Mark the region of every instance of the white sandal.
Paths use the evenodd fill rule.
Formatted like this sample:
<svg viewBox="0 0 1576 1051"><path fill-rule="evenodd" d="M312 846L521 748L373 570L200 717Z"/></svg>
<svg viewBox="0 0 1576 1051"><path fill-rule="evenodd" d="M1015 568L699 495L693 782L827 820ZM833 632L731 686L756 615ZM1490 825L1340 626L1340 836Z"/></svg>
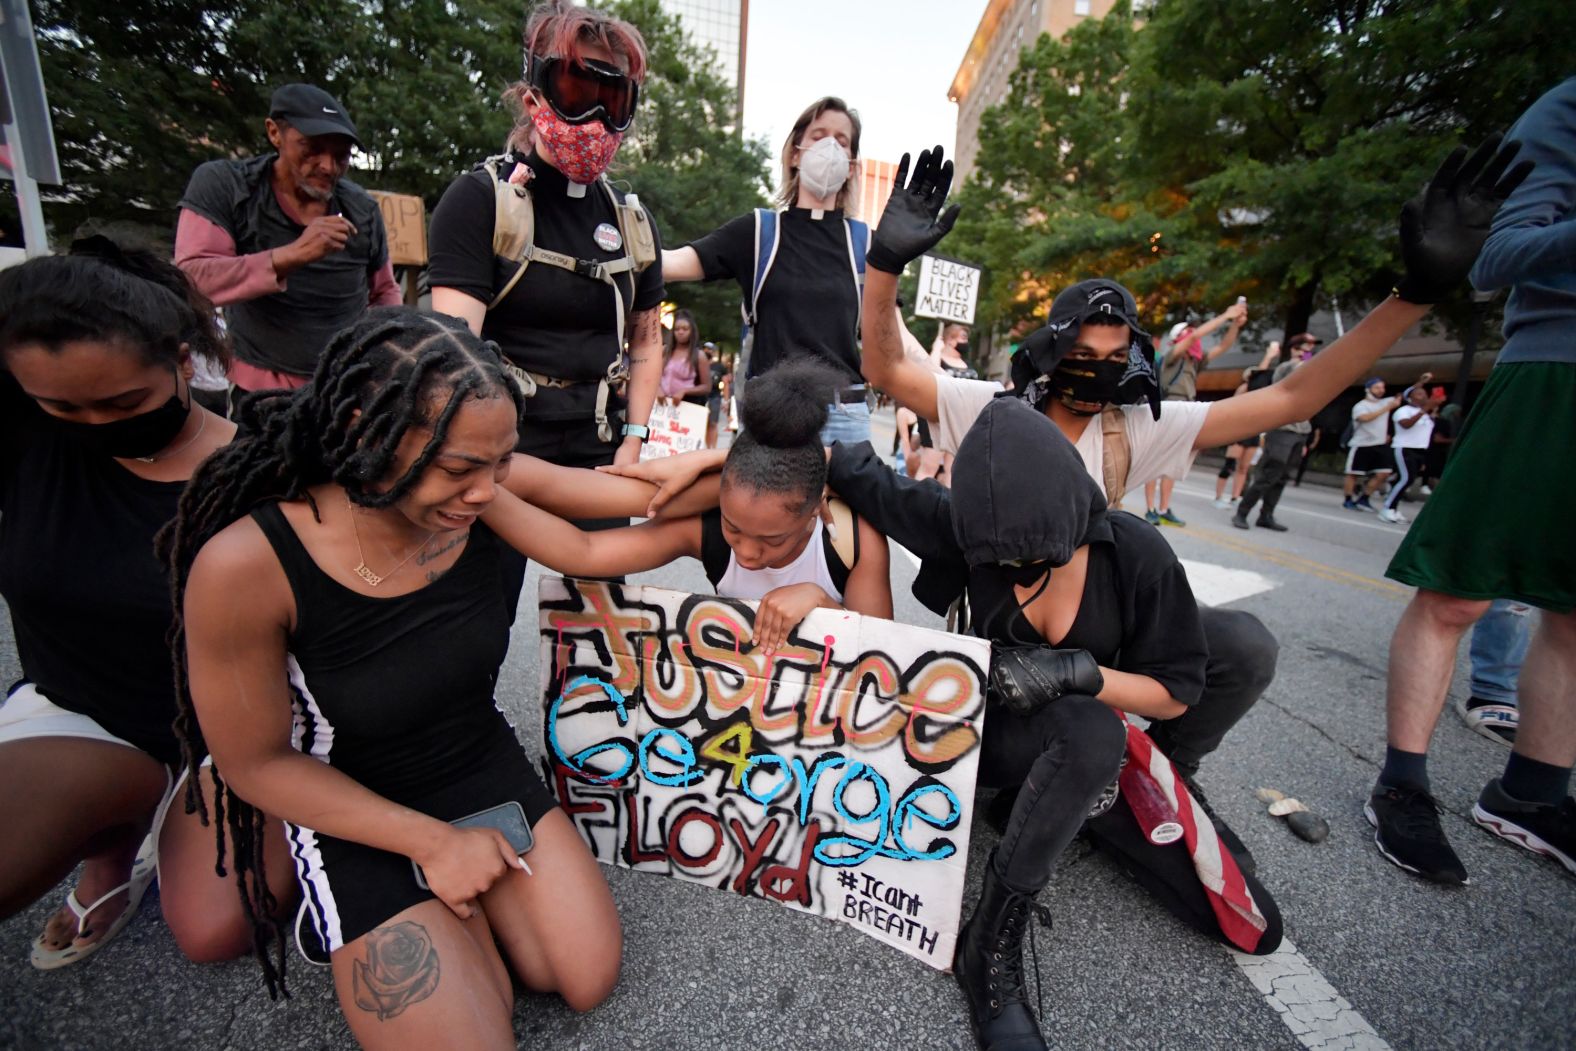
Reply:
<svg viewBox="0 0 1576 1051"><path fill-rule="evenodd" d="M57 969L78 962L91 954L118 935L136 914L141 900L154 877L156 851L152 832L143 843L133 864L128 881L114 888L86 907L82 906L74 889L67 894L65 904L77 919L77 933L71 944L59 949L45 947L43 933L33 940L30 961L34 968L45 971ZM127 903L102 936L85 945L76 945L76 939L82 937L88 916L116 895L124 891L128 893Z"/></svg>

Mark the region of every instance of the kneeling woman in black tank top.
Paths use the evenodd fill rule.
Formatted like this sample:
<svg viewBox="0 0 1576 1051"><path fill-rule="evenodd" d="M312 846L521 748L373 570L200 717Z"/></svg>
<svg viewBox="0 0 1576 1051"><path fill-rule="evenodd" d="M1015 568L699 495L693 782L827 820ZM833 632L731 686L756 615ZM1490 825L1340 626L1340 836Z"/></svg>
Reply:
<svg viewBox="0 0 1576 1051"><path fill-rule="evenodd" d="M519 550L563 572L603 576L628 571L619 536L648 526L590 535L539 509L565 487L561 469L513 455L521 400L493 345L479 341L456 319L380 307L331 341L309 386L250 406L245 436L203 464L183 497L174 528L162 538L183 612L174 643L186 674L183 704L194 711L223 781L232 836L245 843L260 808L284 818L311 922L328 947L341 1004L355 1037L365 1046L512 1046L510 972L531 990L559 992L574 1009L587 1010L609 995L619 970L621 932L609 889L592 856L531 765L492 695L508 642L513 598L502 584L507 548L479 517L506 478L538 506L515 503L532 519ZM528 871L499 831L454 828L449 821L516 801L535 832ZM573 470L578 488L636 487L643 508L646 486ZM242 872L243 899L256 900L254 872ZM412 861L421 867L430 892L417 884Z"/></svg>

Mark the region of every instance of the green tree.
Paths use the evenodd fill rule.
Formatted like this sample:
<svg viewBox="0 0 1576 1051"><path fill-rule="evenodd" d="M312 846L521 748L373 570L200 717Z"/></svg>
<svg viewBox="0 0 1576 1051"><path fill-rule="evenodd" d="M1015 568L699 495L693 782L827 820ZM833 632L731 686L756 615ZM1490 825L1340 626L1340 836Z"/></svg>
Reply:
<svg viewBox="0 0 1576 1051"><path fill-rule="evenodd" d="M1334 295L1373 299L1386 293L1398 267L1396 225L1400 205L1423 183L1450 147L1507 127L1528 103L1570 71L1566 43L1576 22L1576 10L1561 0L1320 0L1291 4L1270 0L1160 0L1139 36L1130 101L1135 175L1150 185L1174 181L1186 189L1168 238L1167 269L1190 275L1208 299L1247 289L1283 306L1286 329L1300 330L1324 296Z"/></svg>

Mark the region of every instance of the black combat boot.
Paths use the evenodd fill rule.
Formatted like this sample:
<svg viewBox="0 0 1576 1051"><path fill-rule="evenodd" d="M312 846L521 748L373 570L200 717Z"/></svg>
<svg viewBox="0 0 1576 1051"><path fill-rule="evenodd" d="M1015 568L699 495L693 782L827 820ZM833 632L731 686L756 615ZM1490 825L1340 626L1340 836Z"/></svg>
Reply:
<svg viewBox="0 0 1576 1051"><path fill-rule="evenodd" d="M994 871L994 857L986 869L984 885L975 911L960 933L953 963L954 974L969 1004L971 1027L982 1051L1044 1051L1047 1047L1035 1018L1027 1004L1024 980L1023 939L1033 906L1033 895L1011 891Z"/></svg>

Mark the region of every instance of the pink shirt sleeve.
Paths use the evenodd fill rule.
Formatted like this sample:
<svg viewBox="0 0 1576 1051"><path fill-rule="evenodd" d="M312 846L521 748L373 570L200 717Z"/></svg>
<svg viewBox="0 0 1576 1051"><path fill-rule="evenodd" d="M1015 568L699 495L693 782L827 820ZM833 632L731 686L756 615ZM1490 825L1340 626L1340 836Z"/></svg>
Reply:
<svg viewBox="0 0 1576 1051"><path fill-rule="evenodd" d="M237 257L234 240L228 232L208 219L188 209L180 209L175 246L175 262L188 276L199 290L217 306L221 306L283 291L286 285L276 274L268 251Z"/></svg>
<svg viewBox="0 0 1576 1051"><path fill-rule="evenodd" d="M403 294L399 285L395 280L391 261L387 259L372 279L369 290L369 306L389 305L399 305L403 303Z"/></svg>

